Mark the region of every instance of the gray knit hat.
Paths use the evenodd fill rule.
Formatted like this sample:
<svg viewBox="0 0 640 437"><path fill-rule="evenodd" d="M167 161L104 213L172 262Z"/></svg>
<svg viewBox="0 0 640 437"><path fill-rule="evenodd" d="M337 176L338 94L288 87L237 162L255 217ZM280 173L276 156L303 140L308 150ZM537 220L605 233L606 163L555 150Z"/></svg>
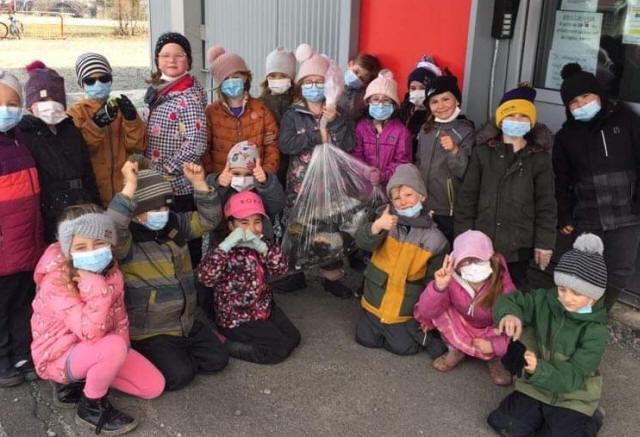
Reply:
<svg viewBox="0 0 640 437"><path fill-rule="evenodd" d="M5 70L0 69L0 83L4 84L15 91L18 95L20 100L20 104L23 105L23 98L22 87L17 77Z"/></svg>
<svg viewBox="0 0 640 437"><path fill-rule="evenodd" d="M174 196L173 190L171 184L158 171L151 169L145 169L138 172L138 182L135 194L135 199L137 206L134 213L139 214L173 204Z"/></svg>
<svg viewBox="0 0 640 437"><path fill-rule="evenodd" d="M579 236L574 243L573 248L564 254L561 258L554 272L554 280L556 285L573 289L579 294L590 297L596 300L600 299L603 295L607 284L607 270L603 256L604 246L602 241L597 235L586 233Z"/></svg>
<svg viewBox="0 0 640 437"><path fill-rule="evenodd" d="M389 181L387 185L387 194L390 199L391 197L391 189L403 185L407 185L423 196L427 197L427 192L425 184L420 172L416 166L412 164L401 164L396 169Z"/></svg>
<svg viewBox="0 0 640 437"><path fill-rule="evenodd" d="M88 52L80 55L77 59L75 65L75 72L77 77L78 85L82 87L84 79L96 73L112 74L112 69L107 59L102 55Z"/></svg>
<svg viewBox="0 0 640 437"><path fill-rule="evenodd" d="M290 50L283 48L277 48L268 54L266 58L266 68L265 75L269 75L271 73L283 73L291 78L295 78L296 68L296 59L294 55Z"/></svg>
<svg viewBox="0 0 640 437"><path fill-rule="evenodd" d="M87 213L74 219L62 221L58 226L58 238L63 254L68 258L70 254L70 250L73 238L76 235L88 238L107 241L113 246L117 245L117 236L115 227L111 218L105 213Z"/></svg>

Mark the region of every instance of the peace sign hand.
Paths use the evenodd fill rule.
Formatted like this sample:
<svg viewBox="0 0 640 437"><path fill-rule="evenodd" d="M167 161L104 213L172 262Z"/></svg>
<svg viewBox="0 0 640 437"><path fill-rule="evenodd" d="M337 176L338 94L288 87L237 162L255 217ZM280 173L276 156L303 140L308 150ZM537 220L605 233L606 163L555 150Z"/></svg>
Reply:
<svg viewBox="0 0 640 437"><path fill-rule="evenodd" d="M450 255L446 255L441 268L435 272L434 278L436 290L439 291L444 291L451 281L454 270L454 259Z"/></svg>

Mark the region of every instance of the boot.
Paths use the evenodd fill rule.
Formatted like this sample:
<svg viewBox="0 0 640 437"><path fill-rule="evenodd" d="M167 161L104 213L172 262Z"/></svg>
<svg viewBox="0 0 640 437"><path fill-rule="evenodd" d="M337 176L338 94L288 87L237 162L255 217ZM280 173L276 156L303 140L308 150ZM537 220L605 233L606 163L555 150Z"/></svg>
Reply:
<svg viewBox="0 0 640 437"><path fill-rule="evenodd" d="M245 361L252 362L257 362L257 360L254 347L250 344L245 343L231 340L227 339L224 344L231 357Z"/></svg>
<svg viewBox="0 0 640 437"><path fill-rule="evenodd" d="M275 292L285 293L289 293L301 290L307 287L304 273L302 271L298 271L282 278L280 278L272 282L271 285Z"/></svg>
<svg viewBox="0 0 640 437"><path fill-rule="evenodd" d="M81 398L84 387L84 381L79 381L75 382L72 382L68 384L63 384L53 383L53 401L56 406L63 408L75 408Z"/></svg>
<svg viewBox="0 0 640 437"><path fill-rule="evenodd" d="M15 386L21 384L24 380L23 376L14 366L10 366L5 369L0 371L0 387L4 388L5 387L10 387Z"/></svg>
<svg viewBox="0 0 640 437"><path fill-rule="evenodd" d="M23 360L22 362L16 363L15 368L22 374L25 381L28 382L34 381L38 379L38 375L36 374L34 366L32 360Z"/></svg>
<svg viewBox="0 0 640 437"><path fill-rule="evenodd" d="M133 418L113 407L108 400L108 395L98 399L89 399L83 393L78 403L75 421L77 425L86 427L92 430L97 434L104 432L105 435L114 436L125 434L136 428L138 422Z"/></svg>
<svg viewBox="0 0 640 437"><path fill-rule="evenodd" d="M327 280L329 279L324 279L323 282L324 289L328 292L339 298L348 299L353 295L353 291L345 285L339 280L333 281Z"/></svg>

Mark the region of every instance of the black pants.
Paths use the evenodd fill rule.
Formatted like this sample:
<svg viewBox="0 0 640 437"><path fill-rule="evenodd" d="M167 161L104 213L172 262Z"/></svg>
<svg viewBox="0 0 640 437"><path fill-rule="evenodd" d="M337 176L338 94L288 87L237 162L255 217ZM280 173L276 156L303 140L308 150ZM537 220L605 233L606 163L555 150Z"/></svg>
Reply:
<svg viewBox="0 0 640 437"><path fill-rule="evenodd" d="M179 213L184 212L190 212L196 210L195 202L192 193L187 195L179 195L175 196L173 205L172 206L172 210ZM194 269L198 266L202 258L202 238L198 238L190 241L188 243L191 261Z"/></svg>
<svg viewBox="0 0 640 437"><path fill-rule="evenodd" d="M269 319L265 320L260 320L244 323L238 327L229 329L225 328L218 328L227 339L229 353L232 357L260 364L274 364L284 361L300 343L301 337L298 330L279 307L274 306ZM240 347L235 347L232 342L241 343Z"/></svg>
<svg viewBox="0 0 640 437"><path fill-rule="evenodd" d="M362 346L370 348L383 348L398 355L408 355L415 354L419 351L420 346L416 339L419 328L417 322L413 319L403 323L393 324L387 324L381 323L377 317L365 310L364 309L356 325L356 331L355 340Z"/></svg>
<svg viewBox="0 0 640 437"><path fill-rule="evenodd" d="M500 435L514 437L532 437L536 436L555 437L586 437L597 436L598 426L593 418L576 411L543 403L515 390L503 400L498 408L489 415L487 420L490 426Z"/></svg>
<svg viewBox="0 0 640 437"><path fill-rule="evenodd" d="M511 277L517 289L521 291L529 291L529 286L528 273L529 267L531 260L524 261L519 261L506 263Z"/></svg>
<svg viewBox="0 0 640 437"><path fill-rule="evenodd" d="M444 235L449 243L450 249L454 248L453 247L454 233L454 217L447 215L438 215L434 214L433 218L438 228Z"/></svg>
<svg viewBox="0 0 640 437"><path fill-rule="evenodd" d="M165 335L158 335L142 340L132 342L132 347L152 362L161 372L164 376L166 381L166 390L176 390L182 388L192 381L197 373L209 374L222 370L228 363L228 354L222 343L213 331L199 321L195 321L192 329L188 337Z"/></svg>
<svg viewBox="0 0 640 437"><path fill-rule="evenodd" d="M35 286L33 280L33 272L21 272L0 277L0 369L4 371L19 361L31 359L30 350L31 339L30 319L32 312L31 303L35 294Z"/></svg>

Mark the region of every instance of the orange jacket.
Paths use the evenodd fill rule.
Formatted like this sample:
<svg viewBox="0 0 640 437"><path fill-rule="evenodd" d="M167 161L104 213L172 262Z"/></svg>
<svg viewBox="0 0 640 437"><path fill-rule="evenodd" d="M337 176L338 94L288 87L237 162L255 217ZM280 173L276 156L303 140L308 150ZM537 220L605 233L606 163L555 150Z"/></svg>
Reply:
<svg viewBox="0 0 640 437"><path fill-rule="evenodd" d="M103 103L94 99L84 99L75 103L67 112L76 126L81 132L91 154L91 160L102 203L106 207L117 192L123 188L123 177L120 171L130 153L141 153L146 148L145 127L143 122L139 117L131 121L125 119L119 111L115 120L104 128L100 128L91 119Z"/></svg>
<svg viewBox="0 0 640 437"><path fill-rule="evenodd" d="M244 110L239 118L233 116L226 105L219 101L213 103L207 106L206 112L208 135L208 147L203 157L203 163L207 173L219 173L224 169L230 149L237 143L244 140L255 145L260 153L262 165L265 171L272 174L277 172L280 154L278 144L278 128L276 120L265 104L249 96L245 103Z"/></svg>

